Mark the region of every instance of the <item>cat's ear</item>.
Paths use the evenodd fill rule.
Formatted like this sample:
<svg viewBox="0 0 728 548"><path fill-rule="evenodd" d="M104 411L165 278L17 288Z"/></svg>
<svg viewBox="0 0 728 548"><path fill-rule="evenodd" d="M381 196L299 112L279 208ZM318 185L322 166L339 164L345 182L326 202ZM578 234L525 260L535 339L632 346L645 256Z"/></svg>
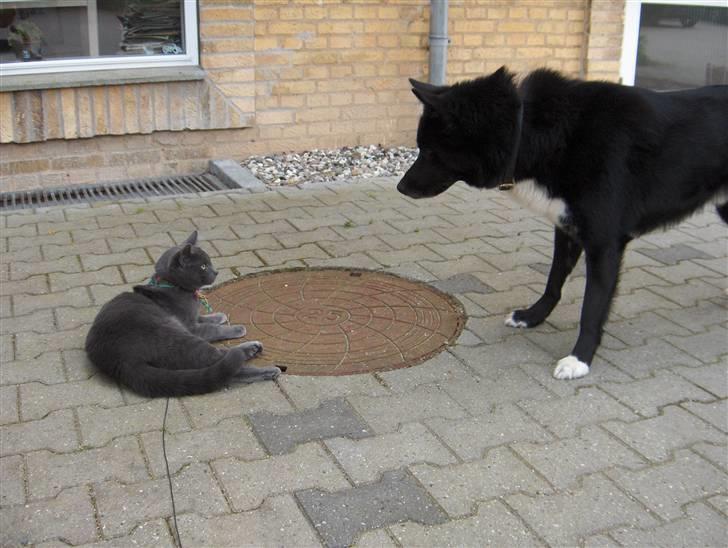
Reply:
<svg viewBox="0 0 728 548"><path fill-rule="evenodd" d="M198 236L198 231L196 230L185 240L184 244L196 245Z"/></svg>
<svg viewBox="0 0 728 548"><path fill-rule="evenodd" d="M192 255L192 244L186 242L177 256L177 260L182 266L188 263Z"/></svg>

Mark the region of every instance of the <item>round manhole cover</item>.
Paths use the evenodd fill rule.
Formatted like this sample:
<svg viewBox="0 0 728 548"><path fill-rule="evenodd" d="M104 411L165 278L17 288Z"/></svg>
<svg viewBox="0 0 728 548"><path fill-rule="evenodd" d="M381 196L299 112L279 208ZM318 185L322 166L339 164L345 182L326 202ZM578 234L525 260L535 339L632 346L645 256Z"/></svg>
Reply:
<svg viewBox="0 0 728 548"><path fill-rule="evenodd" d="M228 314L231 324L243 324L247 329L246 340L261 340L265 351L256 363L287 365L289 375L343 375L395 369L415 365L438 353L459 336L465 322L463 308L455 299L428 285L381 272L345 269L294 269L250 275L221 285L205 294L214 309Z"/></svg>

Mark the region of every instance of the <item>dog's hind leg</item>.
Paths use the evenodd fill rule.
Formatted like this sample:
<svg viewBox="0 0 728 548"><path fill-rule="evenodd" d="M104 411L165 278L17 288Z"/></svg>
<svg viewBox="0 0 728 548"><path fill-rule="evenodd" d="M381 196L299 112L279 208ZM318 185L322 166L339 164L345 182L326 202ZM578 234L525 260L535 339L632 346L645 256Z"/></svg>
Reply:
<svg viewBox="0 0 728 548"><path fill-rule="evenodd" d="M625 244L614 243L594 249L586 249L587 276L584 301L582 306L579 335L575 346L571 354L558 362L553 374L557 379L572 379L582 377L588 374L591 362L601 340L603 327L608 315L612 299L617 286L620 266Z"/></svg>
<svg viewBox="0 0 728 548"><path fill-rule="evenodd" d="M554 247L552 264L544 294L534 305L527 309L515 310L505 320L506 325L513 327L533 327L543 322L552 311L560 299L563 285L576 264L582 252L582 246L573 240L560 228L555 227L554 236Z"/></svg>
<svg viewBox="0 0 728 548"><path fill-rule="evenodd" d="M728 202L725 203L717 206L716 209L718 214L722 220L726 223L728 223Z"/></svg>

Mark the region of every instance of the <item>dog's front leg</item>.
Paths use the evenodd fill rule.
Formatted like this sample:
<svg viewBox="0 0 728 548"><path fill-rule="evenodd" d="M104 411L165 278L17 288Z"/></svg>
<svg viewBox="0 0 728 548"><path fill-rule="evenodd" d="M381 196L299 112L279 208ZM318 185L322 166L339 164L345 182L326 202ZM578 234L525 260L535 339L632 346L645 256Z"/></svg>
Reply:
<svg viewBox="0 0 728 548"><path fill-rule="evenodd" d="M579 336L571 355L559 360L553 374L557 379L572 379L582 377L588 374L590 365L601 339L603 326L607 318L612 298L617 285L620 265L624 247L614 244L586 250L586 256L587 276L584 301L582 307Z"/></svg>
<svg viewBox="0 0 728 548"><path fill-rule="evenodd" d="M554 227L554 248L551 268L543 296L528 309L515 310L505 320L506 325L513 327L522 327L529 328L540 324L547 318L561 298L561 291L566 279L576 264L582 252L582 248L580 244L572 239L560 228Z"/></svg>

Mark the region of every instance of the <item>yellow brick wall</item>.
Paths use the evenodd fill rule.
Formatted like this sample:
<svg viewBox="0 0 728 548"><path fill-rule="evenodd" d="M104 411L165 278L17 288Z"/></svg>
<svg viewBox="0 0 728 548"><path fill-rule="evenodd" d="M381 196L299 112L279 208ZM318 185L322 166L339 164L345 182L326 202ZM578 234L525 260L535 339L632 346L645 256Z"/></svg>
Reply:
<svg viewBox="0 0 728 548"><path fill-rule="evenodd" d="M200 0L200 61L208 76L207 84L220 93L235 112L255 114L249 128L187 131L183 125L155 126L153 119L158 107L143 86L114 86L49 92L60 112L81 105L84 116L46 120L50 140L36 143L0 145L0 190L120 179L205 170L208 158L243 158L253 154L362 144L413 145L420 106L410 92L407 77L427 80L429 0ZM450 0L447 80L451 82L488 73L505 64L518 73L546 65L574 76L617 80L624 0ZM0 136L7 136L8 94L0 94ZM125 120L122 105L130 102L150 115ZM102 116L82 106L108 97L109 111ZM179 96L171 110L194 112L198 105ZM31 114L40 94L26 91L25 104ZM82 137L100 133L119 133L120 128L130 135ZM33 116L25 117L23 131L33 129ZM190 84L166 84L174 88Z"/></svg>

